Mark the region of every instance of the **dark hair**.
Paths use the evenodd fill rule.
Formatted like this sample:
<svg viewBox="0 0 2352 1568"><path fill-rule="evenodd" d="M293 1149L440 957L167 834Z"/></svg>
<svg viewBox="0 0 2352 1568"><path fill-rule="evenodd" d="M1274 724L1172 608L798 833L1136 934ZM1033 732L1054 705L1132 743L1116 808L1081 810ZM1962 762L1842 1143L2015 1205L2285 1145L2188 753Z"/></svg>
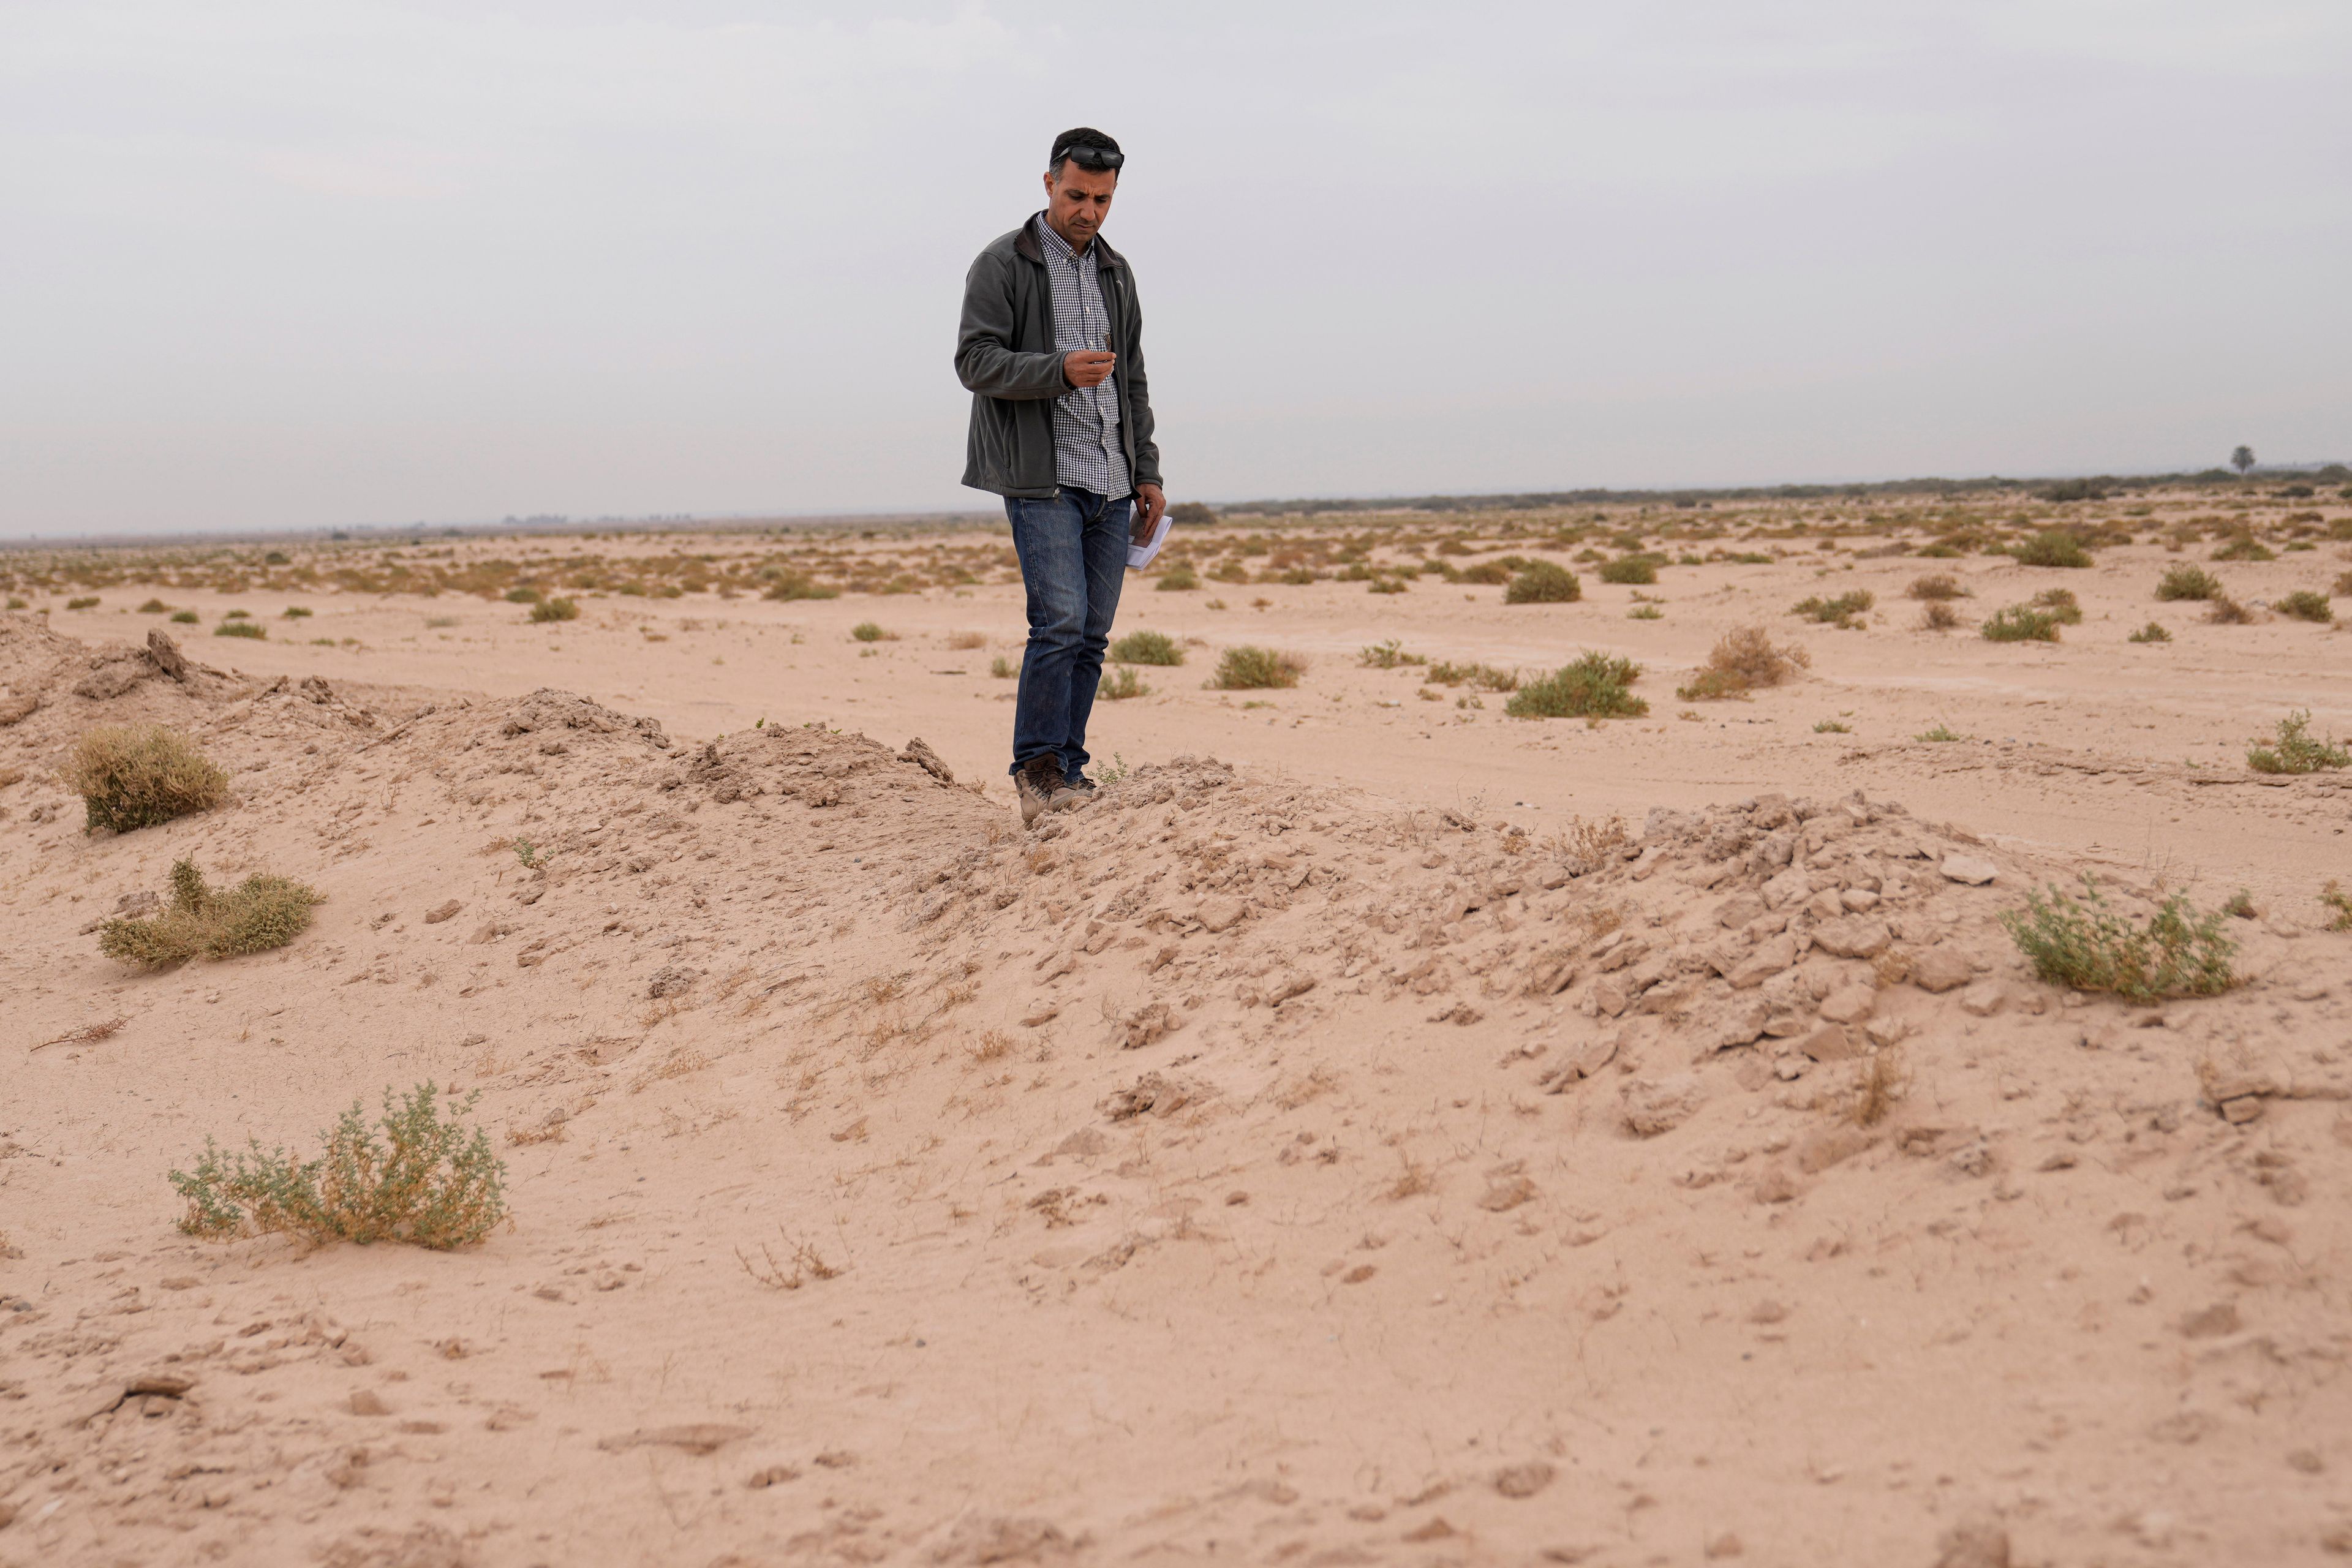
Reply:
<svg viewBox="0 0 2352 1568"><path fill-rule="evenodd" d="M1058 176L1066 161L1077 150L1098 150L1123 157L1118 143L1108 134L1093 128L1083 126L1066 131L1055 139L1049 157L1048 174ZM1087 160L1081 156L1078 161L1083 168Z"/></svg>

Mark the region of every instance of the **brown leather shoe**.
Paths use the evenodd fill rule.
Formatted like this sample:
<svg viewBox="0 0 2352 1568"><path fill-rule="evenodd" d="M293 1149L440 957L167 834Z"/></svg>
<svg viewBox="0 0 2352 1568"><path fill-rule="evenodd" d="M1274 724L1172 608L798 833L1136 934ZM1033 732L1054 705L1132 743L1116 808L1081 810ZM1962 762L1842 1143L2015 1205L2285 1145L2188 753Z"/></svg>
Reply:
<svg viewBox="0 0 2352 1568"><path fill-rule="evenodd" d="M1031 759L1015 773L1014 781L1024 826L1031 826L1045 811L1065 809L1079 797L1066 784L1060 760L1049 752Z"/></svg>

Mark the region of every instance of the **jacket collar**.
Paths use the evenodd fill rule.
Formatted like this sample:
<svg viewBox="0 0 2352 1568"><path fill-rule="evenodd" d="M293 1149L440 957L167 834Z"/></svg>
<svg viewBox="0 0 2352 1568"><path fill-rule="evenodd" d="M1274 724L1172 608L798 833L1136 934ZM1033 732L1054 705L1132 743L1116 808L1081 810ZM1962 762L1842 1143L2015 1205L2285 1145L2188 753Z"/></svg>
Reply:
<svg viewBox="0 0 2352 1568"><path fill-rule="evenodd" d="M1013 247L1017 254L1042 267L1045 262L1044 252L1036 233L1036 225L1045 216L1041 211L1021 226L1014 238ZM1098 268L1124 269L1124 258L1097 234L1090 247L1097 255Z"/></svg>

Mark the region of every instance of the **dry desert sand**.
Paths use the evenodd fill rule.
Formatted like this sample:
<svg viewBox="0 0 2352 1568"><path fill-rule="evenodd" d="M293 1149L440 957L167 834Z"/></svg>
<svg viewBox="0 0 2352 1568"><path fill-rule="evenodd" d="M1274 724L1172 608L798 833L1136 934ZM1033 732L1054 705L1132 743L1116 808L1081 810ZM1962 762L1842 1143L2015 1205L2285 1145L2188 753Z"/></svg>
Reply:
<svg viewBox="0 0 2352 1568"><path fill-rule="evenodd" d="M2352 723L2352 640L2263 606L2341 574L2352 506L2180 492L2057 508L1997 499L1223 522L1179 533L1198 589L1131 576L1119 628L1165 631L1188 656L1095 715L1099 756L1123 774L1086 808L1022 830L1003 772L1022 615L1001 528L669 534L20 555L0 637L0 908L9 1010L0 1068L0 1564L487 1565L1156 1563L2127 1564L2328 1562L2351 1550L2351 946L2316 895L2347 865L2343 776L2248 772L2246 742L2299 709L2327 736ZM344 1105L428 1079L470 1093L506 1163L512 1222L470 1250L190 1238L166 1177L214 1138L305 1147ZM2124 910L2250 894L2228 994L2137 1005L2034 980L1997 916L2089 871ZM100 956L92 931L190 856L217 879L275 871L326 895L310 931L279 951L143 974ZM135 833L89 833L55 770L93 724L173 724L232 773L229 804ZM1595 648L1639 661L1646 719L1510 719L1503 693L1359 658L1391 638L1410 656L1536 672ZM1810 671L1735 701L1675 698L1720 634L1751 623L1810 653ZM2062 586L2084 613L2054 644L1987 642L1978 620ZM1580 601L1513 605L1477 565L1512 553L1575 566ZM1244 642L1306 657L1294 689L1208 689L1221 650ZM2095 545L2088 569L2031 567L1981 546L2066 524ZM2152 594L2175 563L2204 563L2250 611L2243 625ZM1937 571L1959 579L1960 629L1926 632L1906 585ZM1791 617L1790 603L1864 588L1876 602L1850 629ZM1603 584L1588 557L1660 553L1654 585ZM583 614L539 625L506 592L536 587ZM205 636L240 607L270 637ZM2242 535L2273 559L2210 561Z"/></svg>

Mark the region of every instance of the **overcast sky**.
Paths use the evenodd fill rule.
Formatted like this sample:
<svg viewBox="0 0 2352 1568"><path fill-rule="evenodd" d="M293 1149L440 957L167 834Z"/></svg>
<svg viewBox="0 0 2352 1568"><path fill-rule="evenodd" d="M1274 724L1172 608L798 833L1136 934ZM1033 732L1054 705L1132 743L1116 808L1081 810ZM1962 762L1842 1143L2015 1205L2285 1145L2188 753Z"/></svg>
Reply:
<svg viewBox="0 0 2352 1568"><path fill-rule="evenodd" d="M1135 263L1172 500L2202 467L2246 440L2267 459L2352 458L2352 5L2344 0L1664 0L1652 4L820 4L282 0L0 1L0 535L488 521L504 515L802 512L992 506L959 485L967 402L950 363L963 272L978 247L1033 212L1052 134L1087 122L1120 138L1131 162L1106 233Z"/></svg>

